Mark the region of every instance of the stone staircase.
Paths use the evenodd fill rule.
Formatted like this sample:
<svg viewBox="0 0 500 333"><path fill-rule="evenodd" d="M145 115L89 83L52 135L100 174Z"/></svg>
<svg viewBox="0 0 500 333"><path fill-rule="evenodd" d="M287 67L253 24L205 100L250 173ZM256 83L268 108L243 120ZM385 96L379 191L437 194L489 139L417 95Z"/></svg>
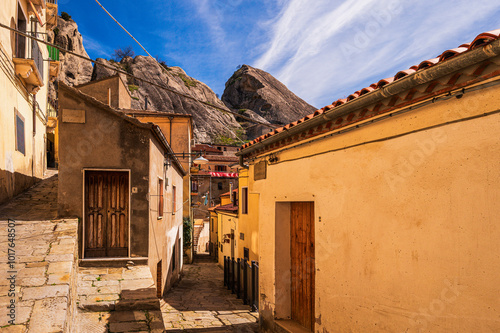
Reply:
<svg viewBox="0 0 500 333"><path fill-rule="evenodd" d="M78 297L77 302L78 312L78 326L79 332L163 332L164 327L159 300L156 296L156 288L148 266L142 265L140 266L117 267L108 268L104 267L80 267L78 274Z"/></svg>
<svg viewBox="0 0 500 333"><path fill-rule="evenodd" d="M204 227L204 225L202 224L195 224L194 227L193 247L195 249L195 253L197 252L199 239L201 233Z"/></svg>

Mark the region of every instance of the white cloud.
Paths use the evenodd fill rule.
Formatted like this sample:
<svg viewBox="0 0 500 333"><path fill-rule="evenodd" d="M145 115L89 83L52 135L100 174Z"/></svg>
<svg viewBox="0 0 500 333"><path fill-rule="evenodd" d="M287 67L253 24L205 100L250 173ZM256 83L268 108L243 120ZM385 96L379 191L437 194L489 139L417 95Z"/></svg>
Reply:
<svg viewBox="0 0 500 333"><path fill-rule="evenodd" d="M484 31L498 28L498 16L500 9L498 1L489 0L478 2L462 0L437 2L430 0L424 0L417 2L408 2L400 0L379 1L371 0L347 0L333 4L331 0L291 0L285 4L275 19L267 23L268 42L265 46L265 51L255 60L254 65L273 74L299 96L319 107L330 103L383 78L393 75L398 71L419 63L423 60L435 57L446 49L456 47L462 43L469 42L478 34Z"/></svg>
<svg viewBox="0 0 500 333"><path fill-rule="evenodd" d="M113 54L114 50L112 50L112 48L105 44L103 44L94 39L87 35L82 35L84 47L87 52L92 51L92 53L105 58L108 58Z"/></svg>

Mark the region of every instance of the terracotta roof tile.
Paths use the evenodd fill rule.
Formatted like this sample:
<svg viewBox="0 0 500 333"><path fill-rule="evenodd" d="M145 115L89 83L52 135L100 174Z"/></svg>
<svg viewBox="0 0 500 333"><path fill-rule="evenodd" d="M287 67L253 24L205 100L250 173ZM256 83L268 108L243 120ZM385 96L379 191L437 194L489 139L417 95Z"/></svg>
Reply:
<svg viewBox="0 0 500 333"><path fill-rule="evenodd" d="M469 47L469 49L474 49L484 44L496 39L500 37L500 29L499 29L491 31L482 33L477 36L472 42Z"/></svg>
<svg viewBox="0 0 500 333"><path fill-rule="evenodd" d="M377 89L382 87L393 82L394 81L394 77L389 77L391 78L382 79L379 81L378 81L377 85Z"/></svg>
<svg viewBox="0 0 500 333"><path fill-rule="evenodd" d="M440 55L439 58L439 62L442 62L458 54L468 51L468 49L464 47L458 47L460 48L456 48L448 50L447 50Z"/></svg>
<svg viewBox="0 0 500 333"><path fill-rule="evenodd" d="M368 93L381 88L395 81L418 71L424 70L438 64L451 58L486 44L492 41L500 38L500 29L482 33L481 33L470 43L465 43L454 49L446 50L438 57L422 61L419 65L412 66L408 69L400 71L392 77L382 79L376 83L374 83L367 87L355 92L344 99L338 99L330 105L326 106L303 118L297 121L276 129L275 130L248 143L243 145L242 148L246 148L254 144L290 128L298 124L306 121L325 112Z"/></svg>
<svg viewBox="0 0 500 333"><path fill-rule="evenodd" d="M394 80L397 80L401 78L411 74L417 71L415 70L417 69L409 68L411 69L403 70L399 72L394 76ZM418 69L418 66L417 67Z"/></svg>
<svg viewBox="0 0 500 333"><path fill-rule="evenodd" d="M433 66L438 63L440 58L438 57L435 58L426 60L425 60L421 62L418 66L418 70L426 68Z"/></svg>

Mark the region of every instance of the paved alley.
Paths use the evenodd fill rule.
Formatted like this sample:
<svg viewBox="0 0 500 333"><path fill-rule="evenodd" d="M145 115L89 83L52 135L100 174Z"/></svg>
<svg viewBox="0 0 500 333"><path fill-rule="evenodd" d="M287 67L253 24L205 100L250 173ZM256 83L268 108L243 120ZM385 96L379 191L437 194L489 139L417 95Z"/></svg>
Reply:
<svg viewBox="0 0 500 333"><path fill-rule="evenodd" d="M24 332L37 333L73 331L73 314L77 305L73 302L76 284L76 245L77 219L55 220L57 200L57 175L53 172L49 172L48 177L17 197L0 207L0 263L2 268L0 272L0 332Z"/></svg>
<svg viewBox="0 0 500 333"><path fill-rule="evenodd" d="M238 298L223 286L223 272L214 261L199 256L192 265L184 265L183 277L179 284L170 290L161 302L161 309L166 329L166 332L191 332L196 333L209 332L213 333L220 332L258 332L258 312L250 312L250 306L246 305Z"/></svg>

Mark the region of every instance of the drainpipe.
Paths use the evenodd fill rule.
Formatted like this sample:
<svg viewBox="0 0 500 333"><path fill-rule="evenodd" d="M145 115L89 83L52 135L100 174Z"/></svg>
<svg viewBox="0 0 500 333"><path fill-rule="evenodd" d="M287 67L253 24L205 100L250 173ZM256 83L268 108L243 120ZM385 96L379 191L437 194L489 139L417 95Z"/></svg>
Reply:
<svg viewBox="0 0 500 333"><path fill-rule="evenodd" d="M173 118L174 117L170 116L167 118L169 119L170 133L170 139L169 144L172 145L172 122Z"/></svg>
<svg viewBox="0 0 500 333"><path fill-rule="evenodd" d="M427 69L415 72L387 85L325 112L304 122L285 130L242 150L236 154L240 158L265 146L293 136L297 134L308 130L333 119L343 116L353 111L359 110L366 106L373 104L379 101L406 91L413 87L430 82L439 78L450 74L486 60L500 55L500 38L486 45L466 52Z"/></svg>

